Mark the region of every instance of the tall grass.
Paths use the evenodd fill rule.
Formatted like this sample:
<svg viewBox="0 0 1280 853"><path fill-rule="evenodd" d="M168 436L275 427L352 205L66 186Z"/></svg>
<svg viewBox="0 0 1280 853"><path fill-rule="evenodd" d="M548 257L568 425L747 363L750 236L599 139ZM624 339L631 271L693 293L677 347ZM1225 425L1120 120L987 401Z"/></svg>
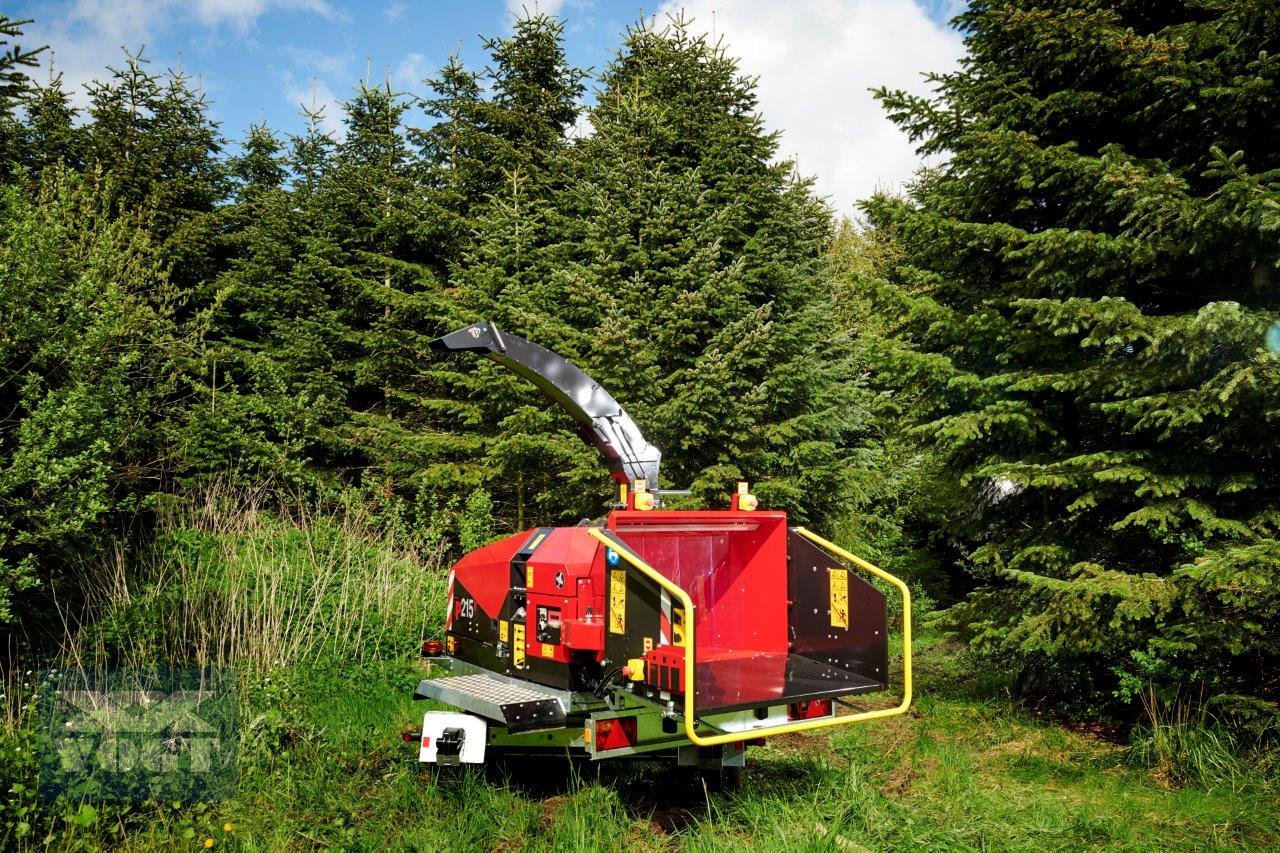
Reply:
<svg viewBox="0 0 1280 853"><path fill-rule="evenodd" d="M1249 745L1241 742L1237 727L1229 726L1214 713L1212 700L1183 696L1163 699L1150 687L1141 694L1146 720L1134 729L1131 740L1130 759L1150 769L1154 778L1165 787L1173 788L1192 783L1211 788L1222 785L1238 791L1247 781L1255 781L1263 767L1249 760ZM1257 757L1265 762L1268 758L1260 752Z"/></svg>
<svg viewBox="0 0 1280 853"><path fill-rule="evenodd" d="M323 658L355 663L410 653L443 617L445 573L440 552L423 553L378 531L361 510L347 506L317 512L298 501L288 506L260 495L216 489L163 515L154 541L142 554L128 557L123 553L87 569L83 578L88 614L69 620L61 656L63 667L238 666L267 670Z"/></svg>

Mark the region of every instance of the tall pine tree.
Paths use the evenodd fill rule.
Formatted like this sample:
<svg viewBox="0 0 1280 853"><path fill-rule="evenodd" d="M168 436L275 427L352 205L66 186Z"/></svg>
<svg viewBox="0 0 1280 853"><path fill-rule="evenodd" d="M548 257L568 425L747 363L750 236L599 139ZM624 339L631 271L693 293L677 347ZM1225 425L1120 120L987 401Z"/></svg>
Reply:
<svg viewBox="0 0 1280 853"><path fill-rule="evenodd" d="M340 353L346 337L331 300L337 252L324 225L326 212L304 175L314 151L324 152L327 139L314 116L291 152L265 126L252 126L238 156L231 158L228 169L237 186L233 202L219 210L219 246L226 268L194 290L199 308L187 324L187 336L197 343L198 355L190 372L194 403L187 409L181 445L188 478L231 477L239 483L268 483L293 489L317 485L333 465L339 442L333 433L347 421L346 391L335 370L335 354ZM292 166L300 177L292 190L284 184Z"/></svg>
<svg viewBox="0 0 1280 853"><path fill-rule="evenodd" d="M38 54L46 48L25 49L14 40L23 36L23 28L34 21L30 19L15 19L0 13L0 182L10 182L14 168L22 161L23 127L17 110L30 95L32 88L30 78L23 69L36 67L38 63Z"/></svg>
<svg viewBox="0 0 1280 853"><path fill-rule="evenodd" d="M62 87L62 74L56 74L45 84L36 86L27 103L24 161L34 174L52 165L62 165L73 170L81 170L84 164L84 129L75 124L80 111L72 104L69 93Z"/></svg>
<svg viewBox="0 0 1280 853"><path fill-rule="evenodd" d="M899 250L879 297L901 326L883 364L885 380L921 424L917 431L942 465L931 517L960 552L977 590L949 615L981 651L1018 673L1028 689L1091 708L1128 698L1148 682L1170 691L1188 687L1275 693L1280 622L1280 462L1275 455L1280 418L1280 355L1263 340L1279 315L1280 144L1273 130L1280 116L1280 11L1272 4L1200 2L976 0L958 20L969 51L960 71L936 78L936 100L881 91L891 116L931 153L948 155L946 164L923 175L906 199L879 197L866 204L868 218Z"/></svg>
<svg viewBox="0 0 1280 853"><path fill-rule="evenodd" d="M767 504L791 510L797 519L822 524L844 515L856 495L859 466L855 452L863 409L825 306L819 259L831 232L827 212L787 164L774 162L776 138L763 130L751 81L743 78L732 60L679 19L666 28L636 28L607 72L590 117L594 132L559 157L549 193L537 172L509 171L488 212L482 241L468 261L465 295L505 326L551 347L584 366L617 396L666 454L666 485L693 486L702 502L721 506L738 478L759 482L758 493ZM551 413L526 390L521 402L491 413L490 422L505 417L491 447L500 451L497 506L506 506L505 493L535 484L540 515L598 513L610 488L591 453L572 451L568 423ZM536 466L536 459L555 459L568 468L563 473ZM479 405L492 407L510 397L489 395ZM500 387L498 377L477 372L488 387Z"/></svg>
<svg viewBox="0 0 1280 853"><path fill-rule="evenodd" d="M529 323L513 319L520 292L540 286L556 269L542 251L560 238L548 228L547 209L559 169L565 168L566 135L578 118L584 72L569 65L562 42L564 23L541 14L518 18L509 36L485 41L492 62L481 75L469 72L455 60L443 70L427 109L441 121L418 135L425 158L441 179L442 199L452 199L460 222L468 230L451 267L449 287L438 306L436 328L440 333L485 316L503 327L530 333ZM523 526L567 514L595 511L596 505L559 475L573 460L590 457L559 412L552 411L530 385L496 366L438 358L429 373L440 396L428 405L438 432L455 436L452 449L427 471L439 494L472 493L479 487L492 489L501 526ZM559 339L534 334L538 342L557 348Z"/></svg>

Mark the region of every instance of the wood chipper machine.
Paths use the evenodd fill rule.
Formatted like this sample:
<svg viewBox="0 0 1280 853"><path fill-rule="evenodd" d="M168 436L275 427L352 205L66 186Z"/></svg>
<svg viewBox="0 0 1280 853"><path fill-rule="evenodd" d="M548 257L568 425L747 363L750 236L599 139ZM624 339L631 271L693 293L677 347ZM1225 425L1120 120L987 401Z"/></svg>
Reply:
<svg viewBox="0 0 1280 853"><path fill-rule="evenodd" d="M414 698L432 699L459 710L426 712L417 739L420 761L439 764L480 763L493 756L553 754L597 760L624 757L671 758L733 783L744 763L745 747L773 735L839 726L903 713L911 702L910 597L906 584L804 528L789 525L785 512L762 509L743 483L725 510L666 510L657 485L661 456L609 393L567 359L489 323L478 323L433 341L435 350L479 352L527 378L573 417L584 439L596 447L618 484L617 508L599 522L528 530L481 547L460 559L450 571L444 639L424 642L422 654L452 674L420 681ZM903 596L903 699L897 707L860 711L848 698L887 688L889 677L886 597L857 571L885 580Z"/></svg>

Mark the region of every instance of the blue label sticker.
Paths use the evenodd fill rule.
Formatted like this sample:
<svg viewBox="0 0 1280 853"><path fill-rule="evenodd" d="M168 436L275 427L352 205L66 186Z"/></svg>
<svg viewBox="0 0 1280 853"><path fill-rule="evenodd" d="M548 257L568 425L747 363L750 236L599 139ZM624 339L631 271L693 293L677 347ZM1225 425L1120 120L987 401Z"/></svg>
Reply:
<svg viewBox="0 0 1280 853"><path fill-rule="evenodd" d="M609 565L616 566L620 560L620 555L614 550L610 548L606 548L606 560Z"/></svg>

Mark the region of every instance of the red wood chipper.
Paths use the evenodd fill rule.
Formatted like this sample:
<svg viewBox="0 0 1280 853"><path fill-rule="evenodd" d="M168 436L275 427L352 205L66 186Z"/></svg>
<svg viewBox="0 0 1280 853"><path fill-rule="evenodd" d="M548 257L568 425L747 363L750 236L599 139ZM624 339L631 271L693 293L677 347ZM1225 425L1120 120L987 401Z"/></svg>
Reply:
<svg viewBox="0 0 1280 853"><path fill-rule="evenodd" d="M657 484L661 456L609 393L577 367L553 352L482 322L436 339L435 350L480 352L531 381L572 416L585 440L597 448L619 486L616 509L600 522L523 531L469 553L452 566L444 640L424 642L423 653L452 674L420 681L414 698L433 699L459 710L426 712L418 739L422 763L482 763L493 756L564 754L596 760L623 757L672 758L732 784L743 766L746 745L774 735L843 725L905 712L911 700L910 597L906 584L802 527L789 526L785 512L762 510L742 483L727 510L665 510ZM886 689L889 677L885 596L855 570L886 580L903 596L903 701L894 708L867 711L850 706L848 697Z"/></svg>

